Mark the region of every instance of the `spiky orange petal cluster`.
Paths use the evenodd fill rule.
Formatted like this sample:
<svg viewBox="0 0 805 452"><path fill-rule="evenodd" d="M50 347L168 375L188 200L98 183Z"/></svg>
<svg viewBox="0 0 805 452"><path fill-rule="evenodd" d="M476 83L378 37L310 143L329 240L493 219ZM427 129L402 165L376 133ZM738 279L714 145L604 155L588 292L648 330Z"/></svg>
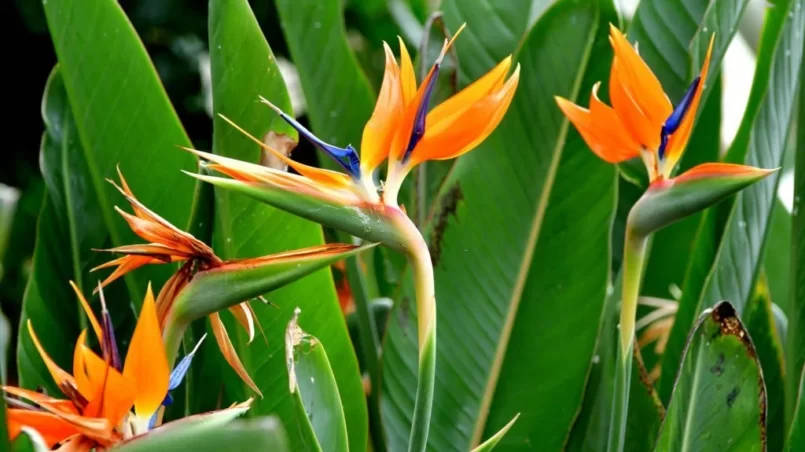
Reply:
<svg viewBox="0 0 805 452"><path fill-rule="evenodd" d="M661 178L668 179L681 156L689 139L702 93L706 82L714 40L714 35L710 41L699 78L694 81L696 85L690 105L685 105L686 110L680 124L669 136L666 149L662 149L663 128L675 110L658 79L627 39L614 25L610 25L610 42L614 51L609 83L609 95L612 107L606 106L598 97L599 82L593 87L589 108L584 108L558 96L556 100L560 109L575 127L594 153L607 162L618 163L640 155L644 159L651 181Z"/></svg>

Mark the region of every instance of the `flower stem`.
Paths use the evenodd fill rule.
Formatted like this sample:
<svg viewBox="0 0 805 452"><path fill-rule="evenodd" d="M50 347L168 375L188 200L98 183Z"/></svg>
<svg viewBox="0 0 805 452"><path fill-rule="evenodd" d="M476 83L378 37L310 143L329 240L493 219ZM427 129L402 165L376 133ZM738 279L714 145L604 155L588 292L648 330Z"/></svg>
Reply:
<svg viewBox="0 0 805 452"><path fill-rule="evenodd" d="M371 311L368 292L364 276L359 266L358 257L354 256L346 260L347 271L346 275L351 289L358 321L358 334L363 356L364 365L369 375L370 383L370 391L368 395L368 411L370 423L370 429L372 444L375 450L381 451L386 449L383 434L380 411L379 393L381 389L379 358L378 354L380 346L380 342L374 317Z"/></svg>
<svg viewBox="0 0 805 452"><path fill-rule="evenodd" d="M436 324L435 291L433 268L430 254L427 245L419 231L407 216L401 213L395 217L395 222L405 240L406 252L414 276L417 308L419 352L418 369L418 380L413 417L412 428L409 439L409 451L425 451L427 443L432 409L435 376L436 358Z"/></svg>
<svg viewBox="0 0 805 452"><path fill-rule="evenodd" d="M631 221L627 220L625 241L624 245L622 279L622 298L619 329L620 333L614 395L612 400L611 419L607 451L624 451L629 398L629 391L631 382L636 313L646 251L647 237L642 235L635 234L631 225Z"/></svg>

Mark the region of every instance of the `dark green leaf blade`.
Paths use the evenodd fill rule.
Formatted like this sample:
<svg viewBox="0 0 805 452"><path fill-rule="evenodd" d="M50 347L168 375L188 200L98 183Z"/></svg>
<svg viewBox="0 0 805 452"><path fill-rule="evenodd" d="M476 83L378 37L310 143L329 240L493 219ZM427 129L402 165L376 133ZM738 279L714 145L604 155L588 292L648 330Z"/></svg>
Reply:
<svg viewBox="0 0 805 452"><path fill-rule="evenodd" d="M60 393L32 341L26 323L30 321L43 347L57 364L66 369L72 368L73 347L80 330L87 327L87 320L69 283L73 280L85 295L89 294L96 281L89 273L90 269L106 260L107 256L95 252L91 249L109 247L109 237L89 167L82 151L61 71L57 68L50 75L43 99L43 117L47 130L43 137L40 158L41 167L47 190L38 221L33 271L24 295L17 348L18 371L21 386L28 388L44 387L52 394ZM129 303L115 303L109 307L118 333L121 337L128 337L126 326L134 325ZM112 299L127 300L121 290L122 286L108 288L107 295Z"/></svg>
<svg viewBox="0 0 805 452"><path fill-rule="evenodd" d="M791 425L787 439L785 449L786 452L794 452L802 449L805 444L805 367L803 367L800 373L799 385L796 389L796 405L793 414Z"/></svg>
<svg viewBox="0 0 805 452"><path fill-rule="evenodd" d="M305 328L326 346L333 363L333 370L341 395L353 450L365 449L367 434L366 407L356 359L344 322L335 321L341 314L330 271L323 268L300 281L272 292L269 298L281 309L263 308L253 304L268 341L268 348L259 340L247 345L246 334L238 334L237 347L244 365L265 396L257 400L249 415L278 413L289 433L287 438L293 451L303 447L296 428L293 400L287 390L286 369L282 351L286 322L297 305L306 313ZM210 17L211 55L214 111L223 114L260 139L268 136L275 143L297 137L273 111L258 102L258 96L263 96L290 113L290 102L282 79L271 52L246 1L216 1L211 2ZM216 218L213 247L225 258L250 257L291 250L323 243L322 229L319 225L263 204L236 193L216 188ZM220 118L215 117L213 143L214 153L255 163L261 162L262 150ZM226 382L229 396L241 400L246 396L243 383L231 374Z"/></svg>
<svg viewBox="0 0 805 452"><path fill-rule="evenodd" d="M312 130L324 141L343 147L349 144L359 148L363 127L373 111L374 97L369 84L348 44L341 9L341 2L337 0L277 0L276 5L291 54L299 72L301 84L306 98ZM388 43L395 47L397 43Z"/></svg>
<svg viewBox="0 0 805 452"><path fill-rule="evenodd" d="M184 228L188 223L196 181L179 172L197 168L196 158L178 149L177 145L190 146L189 139L184 131L139 37L118 3L113 0L51 0L43 3L51 35L85 155L102 213L115 246L136 243L136 237L112 208L124 199L106 182L106 178L116 179L116 165L120 167L133 191L141 202L174 224ZM151 266L126 279L134 302L138 307L143 298L147 281L159 288L173 270L168 266Z"/></svg>
<svg viewBox="0 0 805 452"><path fill-rule="evenodd" d="M666 417L661 428L655 451L698 450L726 450L757 451L766 450L766 400L765 385L756 352L748 333L730 302L721 302L713 308L708 308L700 317L691 331Z"/></svg>
<svg viewBox="0 0 805 452"><path fill-rule="evenodd" d="M767 279L764 277L759 280L756 286L754 294L746 307L742 316L745 320L746 328L751 338L761 365L767 396L767 413L766 432L768 451L778 451L782 450L785 438L784 360L783 347L775 322Z"/></svg>
<svg viewBox="0 0 805 452"><path fill-rule="evenodd" d="M794 191L792 217L791 254L791 271L789 304L787 309L788 319L788 328L786 350L786 373L787 377L786 398L786 425L791 425L792 414L795 406L799 403L800 412L804 412L801 392L798 400L795 375L805 367L805 89L800 85L799 96L799 119L797 127L797 136L794 177ZM805 73L805 60L800 67L800 79ZM804 434L805 427L800 423L800 435Z"/></svg>

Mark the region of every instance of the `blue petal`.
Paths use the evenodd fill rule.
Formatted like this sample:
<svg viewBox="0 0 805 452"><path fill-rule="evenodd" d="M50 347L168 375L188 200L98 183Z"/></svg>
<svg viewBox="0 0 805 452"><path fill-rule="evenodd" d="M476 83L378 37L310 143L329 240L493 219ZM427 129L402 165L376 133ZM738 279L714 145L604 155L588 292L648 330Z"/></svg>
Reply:
<svg viewBox="0 0 805 452"><path fill-rule="evenodd" d="M661 130L661 144L658 153L660 159L663 160L668 139L679 127L683 119L687 114L689 110L696 90L700 82L700 78L698 75L691 84L680 102L665 122Z"/></svg>
<svg viewBox="0 0 805 452"><path fill-rule="evenodd" d="M157 419L158 413L158 411L152 415L152 416L149 421L148 427L148 431L149 430L153 429Z"/></svg>
<svg viewBox="0 0 805 452"><path fill-rule="evenodd" d="M183 380L191 364L194 354L195 353L191 353L186 355L173 370L170 376L168 390L174 390L179 386Z"/></svg>
<svg viewBox="0 0 805 452"><path fill-rule="evenodd" d="M280 116L313 144L331 157L337 163L354 179L360 179L360 162L358 154L353 146L349 145L345 148L341 148L324 142L292 117L281 111L275 107Z"/></svg>
<svg viewBox="0 0 805 452"><path fill-rule="evenodd" d="M402 160L403 163L407 161L416 146L424 135L429 104L432 94L439 72L441 63L437 62L434 66L434 70L432 76L428 82L422 101L418 107L410 139Z"/></svg>

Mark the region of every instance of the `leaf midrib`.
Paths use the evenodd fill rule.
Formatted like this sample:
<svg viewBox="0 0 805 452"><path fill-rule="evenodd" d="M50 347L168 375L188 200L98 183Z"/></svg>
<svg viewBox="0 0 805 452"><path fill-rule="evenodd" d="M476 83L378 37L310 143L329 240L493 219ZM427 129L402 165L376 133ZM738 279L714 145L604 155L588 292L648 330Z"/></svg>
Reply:
<svg viewBox="0 0 805 452"><path fill-rule="evenodd" d="M481 441L495 389L497 384L514 323L532 262L541 228L565 145L569 126L569 121L565 117L559 129L558 138L553 150L553 156L534 216L523 256L521 265L516 278L505 321L503 325L485 390L482 396L478 414L471 438L470 447L476 447ZM573 83L572 98L577 99L581 86L598 30L600 11L596 8L593 22L588 34L586 47L582 57L583 66L577 73ZM517 52L518 56L526 39L531 33L536 23L524 34L518 45Z"/></svg>

